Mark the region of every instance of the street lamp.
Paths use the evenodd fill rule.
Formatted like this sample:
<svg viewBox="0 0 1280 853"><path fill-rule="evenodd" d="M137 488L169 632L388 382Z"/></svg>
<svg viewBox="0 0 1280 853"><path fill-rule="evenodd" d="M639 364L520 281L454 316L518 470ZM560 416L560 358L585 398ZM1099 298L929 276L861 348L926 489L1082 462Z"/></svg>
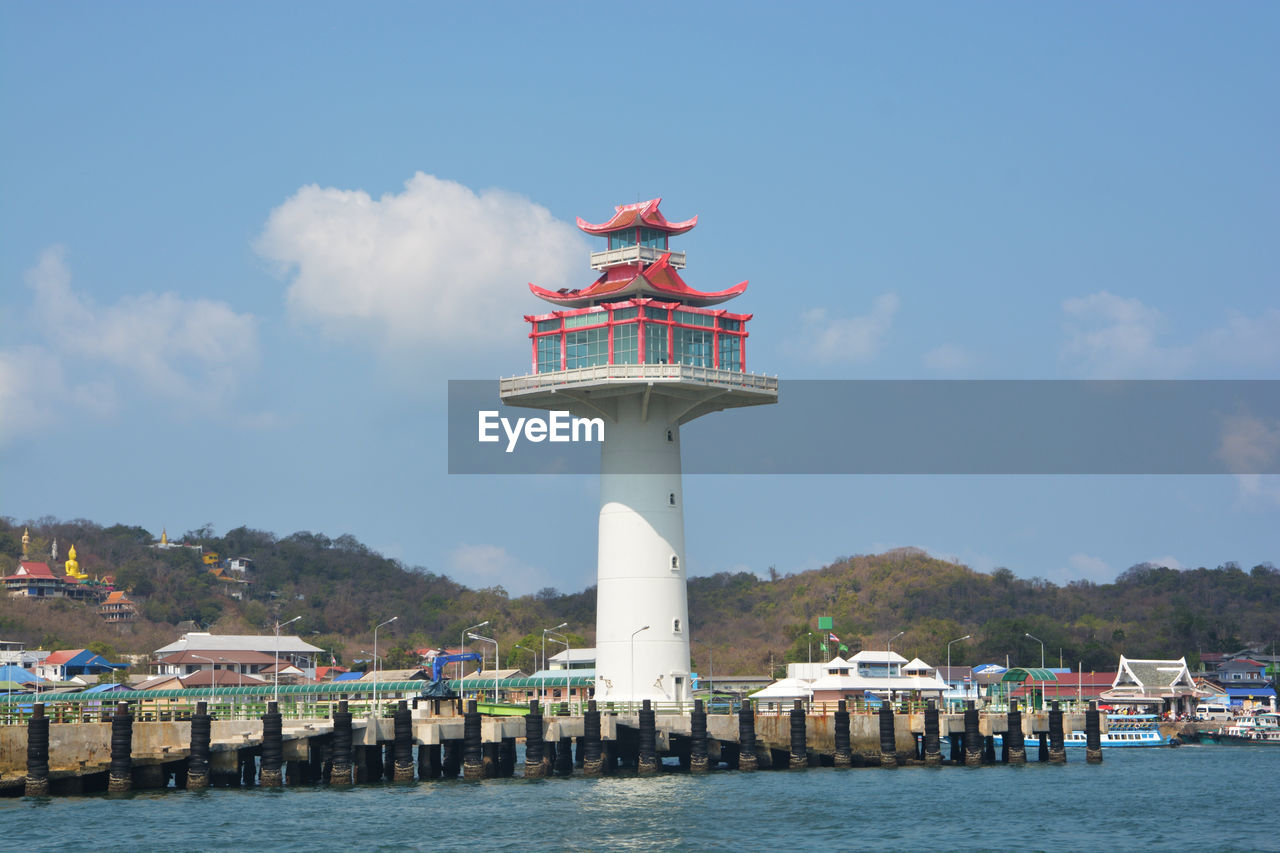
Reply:
<svg viewBox="0 0 1280 853"><path fill-rule="evenodd" d="M812 665L812 644L811 640L812 636L812 632L811 631L807 633L808 643L808 663Z"/></svg>
<svg viewBox="0 0 1280 853"><path fill-rule="evenodd" d="M530 652L534 659L535 668L537 667L538 659L538 654L537 650L528 648L518 644L513 644L513 648L521 650Z"/></svg>
<svg viewBox="0 0 1280 853"><path fill-rule="evenodd" d="M192 653L191 652L191 657L211 663L211 677L210 682L211 694L211 698L213 698L214 694L213 688L215 683L214 672L216 665L213 659Z"/></svg>
<svg viewBox="0 0 1280 853"><path fill-rule="evenodd" d="M466 644L466 637L468 633L478 628L483 627L489 624L491 620L485 620L484 622L465 628L460 637L459 652L460 659L465 652ZM459 659L458 664L459 696L461 700L464 696L462 681L464 665L464 661Z"/></svg>
<svg viewBox="0 0 1280 853"><path fill-rule="evenodd" d="M468 637L479 641L492 643L495 648L495 660L494 693L493 705L496 705L498 700L498 693L496 672L499 667L499 651L497 639L482 636L474 633L468 633ZM482 654L481 670L483 670L483 656Z"/></svg>
<svg viewBox="0 0 1280 853"><path fill-rule="evenodd" d="M546 646L546 637L548 633L557 631L568 626L567 621L550 628L544 628L542 631L542 665L540 669L545 671L547 669ZM545 695L545 673L542 678L544 683L543 688L543 692ZM545 696L542 697L545 701Z"/></svg>
<svg viewBox="0 0 1280 853"><path fill-rule="evenodd" d="M649 629L650 625L646 625L632 632L630 636L630 701L635 702L635 693L634 688L635 684L634 677L634 641L637 634Z"/></svg>
<svg viewBox="0 0 1280 853"><path fill-rule="evenodd" d="M1043 708L1045 701L1045 683L1043 678L1043 674L1045 653L1045 647L1043 641L1036 637L1025 632L1025 637L1035 640L1041 645L1041 679L1042 683L1041 688L1041 705Z"/></svg>
<svg viewBox="0 0 1280 853"><path fill-rule="evenodd" d="M951 646L953 643L971 639L971 635L966 635L963 637L947 642L947 678L949 683L952 677L951 660ZM950 702L948 702L948 706L950 706Z"/></svg>
<svg viewBox="0 0 1280 853"><path fill-rule="evenodd" d="M886 642L886 672L888 699L889 703L892 704L892 687L890 682L887 680L891 678L891 665L890 661L891 649L891 643L898 638L904 635L906 631L900 631Z"/></svg>
<svg viewBox="0 0 1280 853"><path fill-rule="evenodd" d="M275 624L275 662L273 675L274 679L273 701L277 703L278 709L279 665L279 637L281 628L301 619L301 614L287 621L282 623L277 620Z"/></svg>
<svg viewBox="0 0 1280 853"><path fill-rule="evenodd" d="M398 616L395 616L390 619L376 625L374 631L374 647L373 651L374 661L373 696L374 713L376 717L378 710L378 656L377 652L378 644L378 630L382 627L398 620Z"/></svg>

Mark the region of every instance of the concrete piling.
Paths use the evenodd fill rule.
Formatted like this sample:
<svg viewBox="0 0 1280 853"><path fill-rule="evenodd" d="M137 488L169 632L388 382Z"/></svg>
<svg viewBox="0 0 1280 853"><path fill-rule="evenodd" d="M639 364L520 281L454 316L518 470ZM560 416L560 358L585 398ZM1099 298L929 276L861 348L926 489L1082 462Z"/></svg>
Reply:
<svg viewBox="0 0 1280 853"><path fill-rule="evenodd" d="M282 716L279 711L277 701L267 702L267 710L262 717L263 728L261 754L261 767L259 773L259 784L263 787L277 788L283 785L283 757Z"/></svg>
<svg viewBox="0 0 1280 853"><path fill-rule="evenodd" d="M47 796L49 791L48 777L49 773L49 720L45 715L45 704L35 703L32 709L32 716L28 723L27 738L27 769L24 788L26 796Z"/></svg>
<svg viewBox="0 0 1280 853"><path fill-rule="evenodd" d="M1038 745L1038 755L1037 757L1039 762L1047 762L1049 759L1048 733L1043 731L1038 733L1039 744Z"/></svg>
<svg viewBox="0 0 1280 853"><path fill-rule="evenodd" d="M332 762L329 780L331 785L348 786L352 784L352 716L348 709L348 701L341 700L337 711L333 715Z"/></svg>
<svg viewBox="0 0 1280 853"><path fill-rule="evenodd" d="M1049 713L1049 762L1054 763L1065 763L1066 759L1063 725L1063 714L1058 701L1053 701Z"/></svg>
<svg viewBox="0 0 1280 853"><path fill-rule="evenodd" d="M1010 706L1007 716L1007 730L1003 738L1005 750L1008 754L1004 760L1008 763L1018 765L1026 763L1026 757L1025 740L1023 730L1022 715L1016 699L1011 699Z"/></svg>
<svg viewBox="0 0 1280 853"><path fill-rule="evenodd" d="M940 766L942 762L939 733L940 729L939 711L934 700L929 700L924 713L924 760L927 766Z"/></svg>
<svg viewBox="0 0 1280 853"><path fill-rule="evenodd" d="M583 758L582 769L585 776L600 776L603 772L603 764L601 734L601 722L600 713L595 700L590 700L584 716Z"/></svg>
<svg viewBox="0 0 1280 853"><path fill-rule="evenodd" d="M968 700L964 714L964 760L966 766L980 766L983 761L983 753L984 745L979 726L979 716L972 700Z"/></svg>
<svg viewBox="0 0 1280 853"><path fill-rule="evenodd" d="M656 747L656 716L650 701L646 699L643 703L638 715L639 719L639 729L637 771L639 775L653 775L659 771L659 765Z"/></svg>
<svg viewBox="0 0 1280 853"><path fill-rule="evenodd" d="M755 771L759 765L756 749L755 716L753 708L748 702L744 702L739 712L739 732L737 769L744 771Z"/></svg>
<svg viewBox="0 0 1280 853"><path fill-rule="evenodd" d="M394 713L393 780L397 782L413 781L414 777L412 717L407 701L400 700Z"/></svg>
<svg viewBox="0 0 1280 853"><path fill-rule="evenodd" d="M790 714L789 743L790 748L789 757L789 769L795 769L808 768L807 734L806 727L806 713L801 700L795 700Z"/></svg>
<svg viewBox="0 0 1280 853"><path fill-rule="evenodd" d="M458 739L450 739L443 742L442 757L442 773L444 777L452 779L458 777L463 761L463 741Z"/></svg>
<svg viewBox="0 0 1280 853"><path fill-rule="evenodd" d="M540 711L539 701L535 699L529 701L529 711L525 718L525 732L526 740L524 774L525 778L544 778L547 774L548 766L545 759L545 750L543 736L543 717Z"/></svg>
<svg viewBox="0 0 1280 853"><path fill-rule="evenodd" d="M190 790L206 789L209 784L209 765L212 716L207 712L207 702L198 702L191 720L189 753L186 780L186 788Z"/></svg>
<svg viewBox="0 0 1280 853"><path fill-rule="evenodd" d="M707 716L703 701L696 698L690 718L691 735L690 744L690 761L689 768L691 772L706 773L710 768L707 727Z"/></svg>
<svg viewBox="0 0 1280 853"><path fill-rule="evenodd" d="M131 759L133 717L126 702L119 702L112 717L111 724L110 759L108 774L108 792L125 792L132 788L132 757Z"/></svg>
<svg viewBox="0 0 1280 853"><path fill-rule="evenodd" d="M553 758L554 775L564 777L571 776L574 768L574 763L571 737L561 737L555 747Z"/></svg>
<svg viewBox="0 0 1280 853"><path fill-rule="evenodd" d="M883 768L894 768L898 766L894 712L889 702L883 702L880 707L879 718L880 762Z"/></svg>
<svg viewBox="0 0 1280 853"><path fill-rule="evenodd" d="M1086 762L1092 764L1101 763L1103 759L1100 737L1100 715L1096 702L1091 701L1085 714L1086 742Z"/></svg>
<svg viewBox="0 0 1280 853"><path fill-rule="evenodd" d="M516 762L516 739L504 737L499 743L498 758L498 775L503 778L509 778L513 776Z"/></svg>
<svg viewBox="0 0 1280 853"><path fill-rule="evenodd" d="M481 717L477 710L477 704L476 700L470 700L467 705L467 710L464 716L464 728L462 771L464 779L482 779L484 774L482 742Z"/></svg>

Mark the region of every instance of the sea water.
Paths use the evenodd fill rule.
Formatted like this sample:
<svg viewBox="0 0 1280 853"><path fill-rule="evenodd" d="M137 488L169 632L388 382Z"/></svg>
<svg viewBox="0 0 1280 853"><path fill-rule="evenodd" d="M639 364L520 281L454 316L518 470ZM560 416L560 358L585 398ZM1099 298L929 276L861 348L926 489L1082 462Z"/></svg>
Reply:
<svg viewBox="0 0 1280 853"><path fill-rule="evenodd" d="M342 790L321 787L140 792L113 799L107 796L0 799L0 849L20 851L353 851L376 850L486 851L567 850L576 851L937 850L1061 851L1084 850L1280 850L1280 749L1186 745L1180 748L1108 749L1102 765L1086 765L1082 751L1069 752L1067 765L867 769L812 768L798 771L716 772L699 776L676 772L650 777L457 780L363 786Z"/></svg>

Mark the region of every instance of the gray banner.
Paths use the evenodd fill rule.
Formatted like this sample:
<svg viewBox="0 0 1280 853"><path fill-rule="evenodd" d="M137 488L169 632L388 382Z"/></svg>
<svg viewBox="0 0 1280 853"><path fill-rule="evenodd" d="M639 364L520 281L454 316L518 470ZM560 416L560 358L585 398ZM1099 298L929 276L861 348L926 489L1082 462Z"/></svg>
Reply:
<svg viewBox="0 0 1280 853"><path fill-rule="evenodd" d="M697 474L1280 474L1280 380L1144 381L865 381L783 380L777 404L717 412L681 426L683 470ZM514 442L511 431L521 418L550 420L550 412L500 405L496 380L450 380L448 392L449 472L459 474L598 474L600 453L598 440L549 441L557 425L549 422L547 439L535 442L523 426ZM498 440L480 442L480 412L493 412L489 434ZM578 439L594 439L597 432L579 424ZM562 419L557 435L573 438L568 421Z"/></svg>

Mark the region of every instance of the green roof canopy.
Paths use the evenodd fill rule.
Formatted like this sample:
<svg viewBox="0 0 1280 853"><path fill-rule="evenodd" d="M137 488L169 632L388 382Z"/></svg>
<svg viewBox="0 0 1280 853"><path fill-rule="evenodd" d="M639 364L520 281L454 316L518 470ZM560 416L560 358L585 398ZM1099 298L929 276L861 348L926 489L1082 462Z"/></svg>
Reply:
<svg viewBox="0 0 1280 853"><path fill-rule="evenodd" d="M1046 668L1025 668L1019 667L1006 670L1000 682L1024 682L1028 680L1047 682L1058 682L1057 674Z"/></svg>

